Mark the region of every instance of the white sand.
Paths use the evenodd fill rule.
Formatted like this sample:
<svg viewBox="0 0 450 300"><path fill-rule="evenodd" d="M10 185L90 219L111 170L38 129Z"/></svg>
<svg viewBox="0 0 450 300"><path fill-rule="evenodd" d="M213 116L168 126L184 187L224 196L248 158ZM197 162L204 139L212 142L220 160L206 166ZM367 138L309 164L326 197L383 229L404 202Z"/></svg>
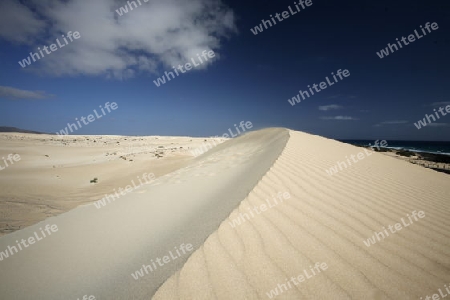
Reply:
<svg viewBox="0 0 450 300"><path fill-rule="evenodd" d="M282 293L275 299L416 299L437 293L439 289L450 283L450 176L375 153L331 177L324 171L339 161L343 161L345 157L360 152L360 148L319 137L291 131L291 137L284 152L269 171L241 204L189 259L185 266L167 281L152 299L269 299L266 293L293 276L297 276L316 262L327 262L328 268L323 273L305 281ZM264 203L264 199L279 191L289 191L292 198L258 215L240 226L232 228L228 222L251 207ZM384 226L393 225L415 210L424 210L425 217L370 247L365 246L364 241Z"/></svg>
<svg viewBox="0 0 450 300"><path fill-rule="evenodd" d="M0 173L0 236L37 223L49 217L58 215L85 203L89 203L130 184L131 180L137 181L137 176L141 176L145 173L154 173L157 178L189 164L192 159L190 151L208 143L220 143L226 139L179 137L163 137L159 136L141 137L113 136L61 136L9 133L0 133L0 157L5 157L9 154L18 153L22 159ZM94 178L98 178L98 184L89 183Z"/></svg>
<svg viewBox="0 0 450 300"><path fill-rule="evenodd" d="M20 238L26 238L46 224L57 224L59 231L0 263L0 299L75 299L92 294L98 299L174 299L269 299L266 293L292 276L297 276L316 262L326 262L328 269L281 294L275 299L417 299L433 294L450 282L450 202L450 176L376 153L331 177L324 171L349 155L361 152L361 148L303 133L281 129L267 129L248 134L222 144L202 156L186 159L181 169L160 177L154 183L141 188L100 209L90 205L81 206L66 213L0 238L0 252ZM195 252L175 260L138 280L132 279L131 274L157 257L161 257L181 243L194 245ZM396 224L409 213L422 210L426 217L369 247L362 242L386 226ZM279 192L289 192L292 197L233 228L229 223L251 207L258 206ZM120 172L109 169L112 178L120 177Z"/></svg>
<svg viewBox="0 0 450 300"><path fill-rule="evenodd" d="M148 299L167 278L183 265L188 256L181 257L139 280L132 279L131 274L153 259L166 255L168 251L183 243L191 243L196 250L251 190L279 156L288 138L288 131L284 129L268 129L232 140L218 146L204 155L193 159L189 165L177 171L159 178L152 184L143 187L100 209L96 209L93 205L82 206L69 212L0 238L0 249L5 249L9 245L16 245L15 240L27 238L45 224L56 224L60 230L49 237L0 262L0 297L7 299L74 299L85 294L94 296L98 299Z"/></svg>

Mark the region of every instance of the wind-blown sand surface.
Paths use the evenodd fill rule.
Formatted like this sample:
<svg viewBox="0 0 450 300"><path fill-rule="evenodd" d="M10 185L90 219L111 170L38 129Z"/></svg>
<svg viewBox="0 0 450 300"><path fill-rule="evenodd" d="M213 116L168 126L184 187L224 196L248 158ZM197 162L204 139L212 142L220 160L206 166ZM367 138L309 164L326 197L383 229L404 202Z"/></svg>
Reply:
<svg viewBox="0 0 450 300"><path fill-rule="evenodd" d="M267 292L286 282L289 278L302 274L317 262L326 262L328 269L317 275L281 293L277 299L418 299L437 292L450 282L450 181L447 175L423 168L376 153L331 177L324 171L332 165L362 150L356 147L316 136L290 131L290 138L285 150L268 172L239 206L189 259L187 263L160 288L153 299L269 299ZM395 224L415 210L425 212L425 217L370 247L362 242L386 226ZM242 213L249 213L249 208L263 204L280 191L288 191L292 197L233 228L230 223Z"/></svg>
<svg viewBox="0 0 450 300"><path fill-rule="evenodd" d="M449 176L376 153L331 176L324 171L348 156L361 152L361 148L316 136L283 129L264 129L226 142L196 158L186 158L183 166L99 209L91 203L0 238L0 251L16 244L16 240L27 238L46 224L57 224L57 232L0 262L0 299L77 299L86 294L101 299L164 299L269 299L267 293L293 276L298 276L317 262L328 264L326 270L282 292L276 299L417 299L433 294L450 282L450 203L450 181ZM193 245L195 251L178 258L136 280L130 275L154 259L163 256L182 243ZM368 247L363 242L385 227L398 223L413 211L424 211L426 216ZM251 208L262 205L280 192L288 192L291 197L233 227L230 223Z"/></svg>

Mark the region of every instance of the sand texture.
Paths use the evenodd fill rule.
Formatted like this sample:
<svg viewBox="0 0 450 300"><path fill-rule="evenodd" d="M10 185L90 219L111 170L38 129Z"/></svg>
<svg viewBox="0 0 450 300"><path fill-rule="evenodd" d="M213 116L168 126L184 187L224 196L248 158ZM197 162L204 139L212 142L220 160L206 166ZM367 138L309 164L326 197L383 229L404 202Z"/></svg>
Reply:
<svg viewBox="0 0 450 300"><path fill-rule="evenodd" d="M324 170L339 161L362 150L356 147L316 136L290 131L291 136L286 148L270 170L239 206L189 259L182 269L165 282L152 299L270 299L266 293L289 280L293 276L298 276L317 262L326 262L328 269L282 292L276 299L418 299L433 294L450 282L450 178L443 174L375 153L354 165L330 177ZM386 226L395 224L415 210L424 210L425 217L369 247L362 242ZM264 204L280 191L288 191L292 197L233 228L230 223L242 213L248 213L250 208Z"/></svg>
<svg viewBox="0 0 450 300"><path fill-rule="evenodd" d="M93 295L98 299L271 299L417 299L434 294L450 282L450 176L375 152L332 176L325 171L340 161L364 149L321 137L280 128L272 128L252 132L222 143L199 157L173 153L173 162L153 158L148 162L144 155L132 162L113 156L113 161L106 161L105 150L76 141L72 146L48 147L45 154L41 146L30 150L30 156L24 155L23 164L2 175L12 182L25 172L32 172L29 166L43 164L43 158L35 153L60 159L64 176L72 176L67 185L83 174L83 185L95 172L109 184L101 187L92 185L71 192L70 196L62 194L67 186L61 186L57 193L50 188L56 179L49 179L54 162L46 164L48 185L42 190L37 182L34 188L63 208L63 201L78 203L78 207L43 218L29 226L0 237L0 252L37 232L48 224L58 225L58 231L0 262L0 299L81 299L83 295ZM134 175L162 169L155 180L100 208L91 203L113 187L125 185ZM136 279L131 274L177 247L188 243L193 245L193 250ZM367 247L364 242L382 229L401 222L402 217L408 225ZM3 153L18 152L18 144L27 142L14 140L1 145ZM298 284L286 282L291 278L306 273L311 275ZM69 148L73 147L73 173L66 162ZM328 267L312 276L311 269L317 262ZM407 216L422 211L425 217L409 222ZM10 192L10 196L20 197L21 182ZM284 284L288 287L276 296L269 292ZM175 138L173 143L186 142L188 146L191 138ZM17 222L23 222L30 215L17 216ZM23 200L25 204L35 198L33 193ZM125 137L109 137L123 141ZM256 206L261 211L252 214Z"/></svg>

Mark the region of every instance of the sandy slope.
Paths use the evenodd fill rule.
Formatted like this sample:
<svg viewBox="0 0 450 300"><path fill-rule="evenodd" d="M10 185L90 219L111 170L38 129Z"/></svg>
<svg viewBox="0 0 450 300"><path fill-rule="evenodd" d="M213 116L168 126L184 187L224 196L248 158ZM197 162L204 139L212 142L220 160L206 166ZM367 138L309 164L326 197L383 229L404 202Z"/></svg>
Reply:
<svg viewBox="0 0 450 300"><path fill-rule="evenodd" d="M293 277L301 274L316 262L325 262L329 268L324 271L284 291L275 299L416 299L438 293L450 280L450 176L443 174L375 153L330 177L325 170L352 154L356 154L363 149L320 137L291 131L291 136L285 149L273 166L239 206L189 259L185 265L164 283L152 299L270 299L266 293ZM423 210L426 216L369 247L362 243L385 226L394 225L404 218L413 211ZM292 197L233 228L230 223L242 213L248 213L251 208L266 203L275 193L288 191Z"/></svg>
<svg viewBox="0 0 450 300"><path fill-rule="evenodd" d="M159 177L152 183L144 186L99 209L92 205L85 205L21 230L11 233L0 238L0 252L16 244L16 240L26 239L49 223L57 225L58 231L0 262L0 299L28 300L33 299L76 299L86 295L93 295L98 299L148 299L166 279L182 266L191 253L180 256L136 281L131 274L153 259L164 256L176 247L190 242L196 250L206 239L247 195L278 158L289 137L287 129L268 129L251 133L219 145L204 155L189 160L187 164L175 172ZM120 172L111 168L111 177L123 176Z"/></svg>

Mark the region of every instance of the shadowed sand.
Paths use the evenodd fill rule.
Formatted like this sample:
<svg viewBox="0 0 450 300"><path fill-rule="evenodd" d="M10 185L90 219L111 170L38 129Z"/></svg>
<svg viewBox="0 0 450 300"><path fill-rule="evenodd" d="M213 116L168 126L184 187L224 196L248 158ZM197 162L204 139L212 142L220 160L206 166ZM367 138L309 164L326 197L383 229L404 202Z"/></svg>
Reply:
<svg viewBox="0 0 450 300"><path fill-rule="evenodd" d="M331 176L325 171L347 156L361 152L361 148L316 136L284 129L264 129L223 143L199 157L187 159L182 167L98 210L91 203L0 238L0 251L33 234L46 224L57 224L59 231L0 262L0 299L76 299L86 294L102 299L270 299L267 293L294 276L298 276L317 262L327 264L328 268L320 273L283 291L276 299L415 299L433 294L450 282L450 203L450 178L444 174L376 153ZM131 274L184 243L193 244L194 250L135 280ZM398 222L414 211L424 211L426 216L368 247L363 243L375 233ZM237 225L232 222L251 209L270 201L281 192L287 192L291 197Z"/></svg>

